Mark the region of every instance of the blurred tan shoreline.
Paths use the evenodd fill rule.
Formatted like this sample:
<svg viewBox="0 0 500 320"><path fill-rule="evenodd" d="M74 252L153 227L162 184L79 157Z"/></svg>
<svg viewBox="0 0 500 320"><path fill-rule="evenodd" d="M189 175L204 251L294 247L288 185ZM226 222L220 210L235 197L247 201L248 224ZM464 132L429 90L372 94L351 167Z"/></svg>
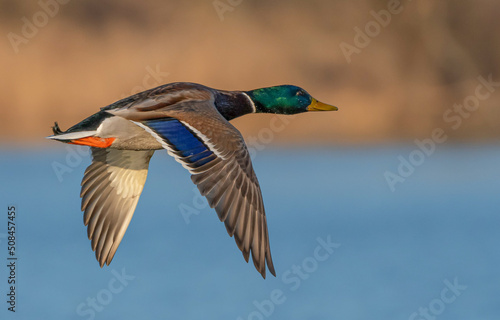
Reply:
<svg viewBox="0 0 500 320"><path fill-rule="evenodd" d="M496 142L500 137L500 87L487 88L483 81L500 82L500 44L493 31L499 28L500 3L492 0L454 2L425 0L414 2L401 1L398 13L387 16L389 1L359 1L354 4L341 1L244 1L221 14L210 0L189 2L113 0L59 3L55 0L42 1L48 8L36 2L24 3L0 0L0 32L5 35L1 42L0 79L0 143L4 146L45 144L43 137L51 134L50 126L57 120L64 130L107 105L131 94L170 82L187 81L227 90L245 90L286 83L301 86L319 100L338 106L339 112L305 114L294 118L281 129L273 131L273 143L287 145L396 143L431 137L434 129L443 129L450 142ZM260 137L273 120L271 115L248 115L233 122L246 137ZM27 34L26 20L34 25L37 33ZM346 56L345 45L355 47L357 52ZM355 44L364 38L367 43L363 49Z"/></svg>

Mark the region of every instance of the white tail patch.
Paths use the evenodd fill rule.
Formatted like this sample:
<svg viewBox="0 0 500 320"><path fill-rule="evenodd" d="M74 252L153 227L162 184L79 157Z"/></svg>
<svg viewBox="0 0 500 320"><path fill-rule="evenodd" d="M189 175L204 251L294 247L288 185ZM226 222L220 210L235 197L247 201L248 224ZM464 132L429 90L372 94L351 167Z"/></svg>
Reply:
<svg viewBox="0 0 500 320"><path fill-rule="evenodd" d="M65 133L57 135L54 135L46 137L47 139L58 140L71 140L83 138L93 136L98 132L96 131L81 131L79 132Z"/></svg>

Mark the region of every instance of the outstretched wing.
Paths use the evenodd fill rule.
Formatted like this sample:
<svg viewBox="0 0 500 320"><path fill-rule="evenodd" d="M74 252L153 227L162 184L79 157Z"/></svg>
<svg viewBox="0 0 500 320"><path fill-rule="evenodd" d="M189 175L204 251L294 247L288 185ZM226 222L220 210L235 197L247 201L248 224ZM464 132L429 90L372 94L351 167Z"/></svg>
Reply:
<svg viewBox="0 0 500 320"><path fill-rule="evenodd" d="M91 165L86 170L81 184L82 210L84 214L84 223L88 228L88 236L91 241L92 248L101 267L105 264L109 265L112 260L129 224L134 212L146 179L150 159L155 151L139 151L95 148L91 148L93 160Z"/></svg>
<svg viewBox="0 0 500 320"><path fill-rule="evenodd" d="M164 105L157 108L149 104L144 108L137 107L113 111L113 114L127 118L146 130L159 141L168 152L192 174L192 180L198 187L201 194L207 198L210 206L216 210L220 220L224 222L229 236L233 236L247 263L251 252L255 267L265 279L266 260L270 272L275 275L270 249L265 212L260 188L247 148L239 131L220 115L213 105L213 100L189 100L165 107Z"/></svg>

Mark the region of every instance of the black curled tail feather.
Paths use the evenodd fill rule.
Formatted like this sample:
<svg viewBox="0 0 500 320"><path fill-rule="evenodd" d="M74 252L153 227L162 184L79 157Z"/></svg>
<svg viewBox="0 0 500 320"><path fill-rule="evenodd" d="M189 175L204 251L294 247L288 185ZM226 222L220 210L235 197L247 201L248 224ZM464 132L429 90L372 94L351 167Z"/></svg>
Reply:
<svg viewBox="0 0 500 320"><path fill-rule="evenodd" d="M52 130L55 136L56 135L61 134L62 132L62 131L59 126L57 122L56 123L55 121L54 126L52 126Z"/></svg>

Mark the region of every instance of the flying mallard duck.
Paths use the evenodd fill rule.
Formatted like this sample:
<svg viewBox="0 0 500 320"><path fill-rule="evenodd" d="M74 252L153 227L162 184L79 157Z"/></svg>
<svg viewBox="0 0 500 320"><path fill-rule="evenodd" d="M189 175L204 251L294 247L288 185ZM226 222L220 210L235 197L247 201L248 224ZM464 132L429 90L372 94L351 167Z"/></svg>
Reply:
<svg viewBox="0 0 500 320"><path fill-rule="evenodd" d="M254 265L265 279L266 260L270 272L275 276L271 255L264 207L260 187L252 166L250 157L242 135L229 121L240 116L251 113L295 114L310 111L330 111L338 108L317 101L304 90L295 86L285 85L246 91L223 91L191 83L172 83L139 93L109 105L64 132L60 130L57 122L53 128L54 135L46 138L72 144L91 146L93 162L86 170L81 185L82 210L84 214L84 221L92 247L101 266L110 264L131 220L146 179L150 159L155 150L164 149L190 172L192 180L225 225L229 236L233 236L247 263L251 252Z"/></svg>

